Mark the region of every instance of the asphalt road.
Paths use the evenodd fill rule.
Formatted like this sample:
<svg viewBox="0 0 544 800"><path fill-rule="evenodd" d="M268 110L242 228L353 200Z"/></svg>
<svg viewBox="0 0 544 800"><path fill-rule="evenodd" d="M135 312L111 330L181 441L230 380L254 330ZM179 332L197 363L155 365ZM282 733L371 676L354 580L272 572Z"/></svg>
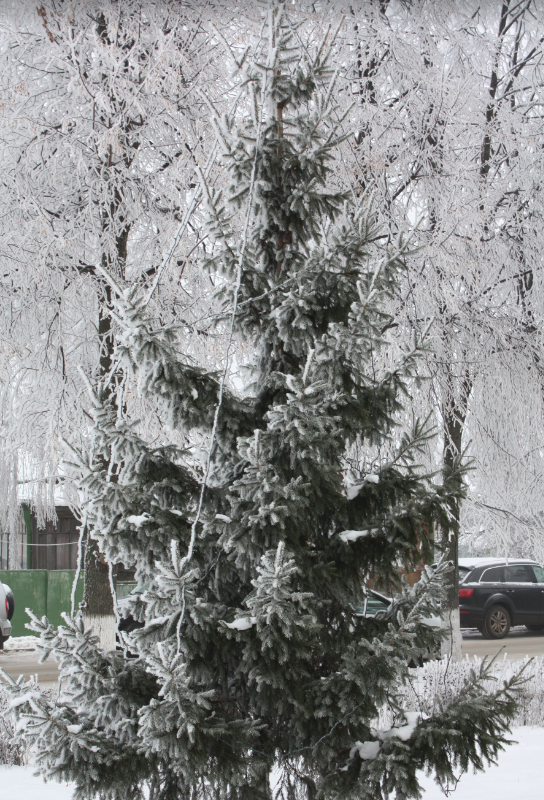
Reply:
<svg viewBox="0 0 544 800"><path fill-rule="evenodd" d="M39 653L29 651L17 651L10 650L6 651L0 651L0 666L11 678L16 678L23 673L27 679L31 675L37 674L40 685L56 683L58 679L58 668L56 663L50 659L43 664L38 664Z"/></svg>
<svg viewBox="0 0 544 800"><path fill-rule="evenodd" d="M507 659L513 660L522 658L526 655L533 656L539 655L544 657L544 633L536 634L527 632L525 628L514 628L505 639L497 641L486 640L476 631L466 631L463 635L463 654L482 656L494 656L501 651L505 653ZM57 664L50 659L43 664L38 664L38 654L31 651L12 651L0 651L0 666L10 677L17 678L21 673L27 677L37 674L40 685L55 684L58 679L58 671Z"/></svg>
<svg viewBox="0 0 544 800"><path fill-rule="evenodd" d="M507 637L501 640L486 640L476 631L467 631L463 633L463 641L462 650L463 654L474 655L481 657L486 656L494 656L501 652L506 654L507 659L514 660L529 656L544 656L544 633L537 634L528 632L523 626L511 630Z"/></svg>

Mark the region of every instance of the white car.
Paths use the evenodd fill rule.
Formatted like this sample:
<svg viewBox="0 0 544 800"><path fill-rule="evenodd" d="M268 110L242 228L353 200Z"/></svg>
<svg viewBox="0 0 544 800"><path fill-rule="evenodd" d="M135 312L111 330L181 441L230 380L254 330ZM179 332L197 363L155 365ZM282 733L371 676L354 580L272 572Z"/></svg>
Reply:
<svg viewBox="0 0 544 800"><path fill-rule="evenodd" d="M10 637L12 628L11 621L14 611L14 598L13 593L7 584L0 583L0 650L3 649L4 644Z"/></svg>

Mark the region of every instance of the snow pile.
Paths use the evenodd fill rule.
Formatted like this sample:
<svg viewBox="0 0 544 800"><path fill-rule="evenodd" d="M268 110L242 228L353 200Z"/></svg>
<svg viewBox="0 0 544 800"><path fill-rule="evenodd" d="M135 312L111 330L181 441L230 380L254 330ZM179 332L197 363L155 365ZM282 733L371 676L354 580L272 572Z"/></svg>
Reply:
<svg viewBox="0 0 544 800"><path fill-rule="evenodd" d="M9 651L34 651L37 640L38 642L38 637L34 636L22 636L20 637L11 637L8 641L4 643L4 650Z"/></svg>
<svg viewBox="0 0 544 800"><path fill-rule="evenodd" d="M358 540L360 538L375 534L380 531L377 529L365 530L345 530L339 533L339 537L342 541L347 543Z"/></svg>
<svg viewBox="0 0 544 800"><path fill-rule="evenodd" d="M542 770L541 763L544 750L544 729L531 727L513 729L511 738L515 742L498 755L497 765L488 766L484 772L474 774L470 772L462 774L459 769L457 775L460 779L456 786L449 786L452 800L483 800L487 798L494 800L509 800L518 797L528 800L542 800ZM423 800L444 800L445 796L432 777L419 773L418 778L423 790Z"/></svg>
<svg viewBox="0 0 544 800"><path fill-rule="evenodd" d="M420 719L428 718L426 714L420 714L416 712L405 711L404 713L406 724L399 726L393 726L392 728L385 730L377 730L376 735L382 742L394 737L401 739L403 741L408 741L412 735Z"/></svg>
<svg viewBox="0 0 544 800"><path fill-rule="evenodd" d="M355 482L352 477L348 475L345 479L345 492L348 500L352 500L356 498L365 485L370 483L374 484L378 484L380 480L379 474L371 473L365 475L363 481Z"/></svg>
<svg viewBox="0 0 544 800"><path fill-rule="evenodd" d="M358 741L350 751L349 757L351 761L357 753L362 760L367 760L375 758L378 754L381 746L379 741L366 741L362 743ZM347 770L347 767L342 768Z"/></svg>
<svg viewBox="0 0 544 800"><path fill-rule="evenodd" d="M34 768L30 766L0 766L0 785L2 789L2 797L20 800L72 800L74 788L72 785L53 782L45 783L42 778L33 774Z"/></svg>
<svg viewBox="0 0 544 800"><path fill-rule="evenodd" d="M127 522L132 525L139 529L145 523L151 518L149 514L145 513L141 515L131 515L127 517Z"/></svg>
<svg viewBox="0 0 544 800"><path fill-rule="evenodd" d="M406 711L404 714L406 724L394 726L386 730L378 729L372 730L371 733L378 738L373 740L362 742L357 741L350 751L349 760L351 761L357 753L362 760L370 760L375 758L380 751L382 742L395 737L407 742L412 735L420 720L427 718L427 715L414 712ZM347 765L342 770L348 770Z"/></svg>
<svg viewBox="0 0 544 800"><path fill-rule="evenodd" d="M230 629L235 630L241 631L250 629L257 621L255 617L240 617L230 623L225 623L225 626Z"/></svg>

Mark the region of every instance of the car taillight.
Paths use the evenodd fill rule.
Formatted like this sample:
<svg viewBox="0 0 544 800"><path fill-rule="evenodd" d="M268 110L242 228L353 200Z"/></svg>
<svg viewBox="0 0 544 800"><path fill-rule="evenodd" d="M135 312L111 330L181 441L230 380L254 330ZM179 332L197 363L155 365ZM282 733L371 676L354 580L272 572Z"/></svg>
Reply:
<svg viewBox="0 0 544 800"><path fill-rule="evenodd" d="M462 588L460 589L459 590L459 598L470 598L475 590L472 588Z"/></svg>

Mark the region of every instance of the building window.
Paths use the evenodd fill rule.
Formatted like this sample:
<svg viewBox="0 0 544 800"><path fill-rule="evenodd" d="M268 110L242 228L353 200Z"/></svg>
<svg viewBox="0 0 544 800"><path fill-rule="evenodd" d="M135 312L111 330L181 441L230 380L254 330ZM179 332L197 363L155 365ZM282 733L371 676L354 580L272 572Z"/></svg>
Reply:
<svg viewBox="0 0 544 800"><path fill-rule="evenodd" d="M17 522L17 534L16 538L17 548L17 560L18 568L23 569L27 569L27 533L24 521L21 515ZM10 541L9 532L5 531L0 531L0 569L5 570L9 569L10 559Z"/></svg>

